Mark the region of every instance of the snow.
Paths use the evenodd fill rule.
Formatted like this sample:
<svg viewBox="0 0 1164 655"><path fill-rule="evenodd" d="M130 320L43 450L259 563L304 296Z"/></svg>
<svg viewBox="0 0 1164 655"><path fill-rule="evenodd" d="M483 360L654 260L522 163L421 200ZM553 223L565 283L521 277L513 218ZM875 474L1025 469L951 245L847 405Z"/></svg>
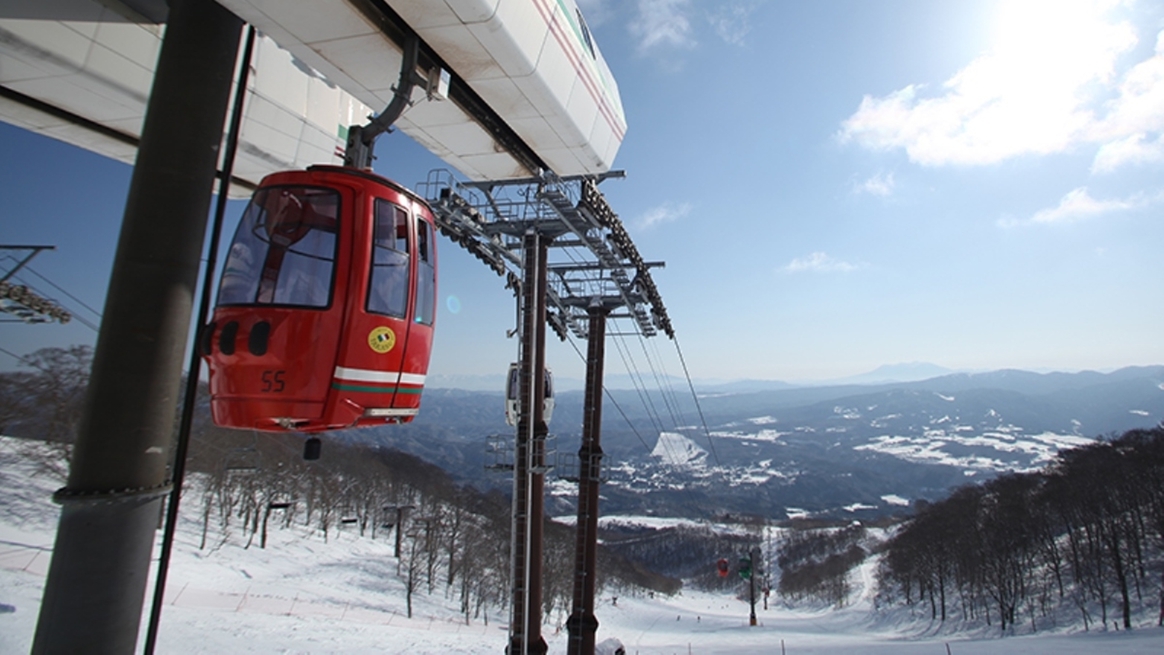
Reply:
<svg viewBox="0 0 1164 655"><path fill-rule="evenodd" d="M708 455L707 451L688 438L680 434L672 432L661 432L650 456L660 459L665 464L684 467L702 466Z"/></svg>
<svg viewBox="0 0 1164 655"><path fill-rule="evenodd" d="M599 527L603 529L647 529L660 530L676 528L695 528L708 529L720 534L750 534L749 529L739 525L680 518L633 515L611 515L599 517ZM576 515L564 515L552 518L556 522L572 526L576 524Z"/></svg>
<svg viewBox="0 0 1164 655"><path fill-rule="evenodd" d="M197 493L188 493L178 533L156 651L176 655L235 653L276 654L366 654L390 652L492 654L504 652L508 640L505 610L491 607L487 623L477 618L466 624L454 598L447 599L441 583L430 596L423 587L414 597L414 617L406 618L403 585L396 572L390 539L361 537L348 528L327 541L300 528L273 531L267 549L245 548L239 539L218 534L206 550L198 550L199 526L193 506ZM854 572L849 606L842 608L790 608L774 601L766 609L757 601L757 626L748 626L748 604L734 595L685 590L672 597L604 591L596 610L599 643L621 642L629 654L769 654L784 651L791 654L855 653L917 655L951 654L996 655L1020 652L1035 655L1132 654L1164 652L1164 631L1147 622L1131 632L1045 632L1001 638L989 631L957 632L922 621L905 611L877 611L874 602L874 561ZM0 436L0 484L6 492L0 504L0 654L29 652L59 510L49 498L62 481L54 473L42 471L25 455L40 446ZM562 616L554 614L542 631L552 653L565 653L567 636ZM673 518L604 516L604 521L664 527L679 524Z"/></svg>
<svg viewBox="0 0 1164 655"><path fill-rule="evenodd" d="M889 494L880 496L880 499L887 504L897 506L905 506L907 507L911 504L910 500L894 494Z"/></svg>
<svg viewBox="0 0 1164 655"><path fill-rule="evenodd" d="M1129 413L1140 416L1149 416L1150 412L1143 410L1129 410Z"/></svg>
<svg viewBox="0 0 1164 655"><path fill-rule="evenodd" d="M923 436L882 435L853 448L891 455L907 461L932 464L940 464L978 471L1034 471L1051 461L1059 451L1094 443L1093 439L1072 434L1060 434L1049 432L1027 435L1013 426L1003 426L975 435L958 425L950 429L936 428L927 429ZM950 448L977 448L975 455L954 455ZM946 422L949 417L944 417L936 423ZM994 451L995 456L988 456L988 449Z"/></svg>
<svg viewBox="0 0 1164 655"><path fill-rule="evenodd" d="M732 439L744 441L756 441L774 443L782 436L792 434L789 432L782 432L771 429L762 429L754 433L748 433L736 431L711 431L710 436L720 439Z"/></svg>
<svg viewBox="0 0 1164 655"><path fill-rule="evenodd" d="M844 419L853 420L860 419L862 416L857 408L849 408L842 406L835 406L833 409L834 414L839 416Z"/></svg>
<svg viewBox="0 0 1164 655"><path fill-rule="evenodd" d="M547 480L545 484L545 490L548 495L553 497L572 498L576 497L578 492L578 483L559 478L555 479Z"/></svg>

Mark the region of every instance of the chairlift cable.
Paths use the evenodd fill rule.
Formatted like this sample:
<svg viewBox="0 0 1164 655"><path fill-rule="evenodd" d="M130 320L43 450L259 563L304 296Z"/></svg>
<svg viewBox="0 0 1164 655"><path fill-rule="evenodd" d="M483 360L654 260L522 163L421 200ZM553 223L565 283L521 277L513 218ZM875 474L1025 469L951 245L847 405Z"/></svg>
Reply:
<svg viewBox="0 0 1164 655"><path fill-rule="evenodd" d="M676 335L673 340L694 402L699 415L701 424L705 433L709 447L718 467L720 464L708 426L692 382L690 374L677 337Z"/></svg>
<svg viewBox="0 0 1164 655"><path fill-rule="evenodd" d="M638 439L649 454L651 448L636 428L619 404L609 389L603 383L603 391L607 399L611 402L628 426ZM567 340L584 363L587 357L582 353L573 339Z"/></svg>
<svg viewBox="0 0 1164 655"><path fill-rule="evenodd" d="M663 432L663 424L647 391L637 367L629 353L629 349L625 349L621 343L621 339L617 337L613 340L634 387L639 396L648 416L657 432Z"/></svg>
<svg viewBox="0 0 1164 655"><path fill-rule="evenodd" d="M665 393L669 394L679 416L679 419L683 425L689 425L670 378L669 372L666 368L663 356L658 346L658 340L652 340L651 345L655 353L656 361L659 361L662 368Z"/></svg>
<svg viewBox="0 0 1164 655"><path fill-rule="evenodd" d="M656 429L660 431L664 429L663 421L652 400L643 375L639 368L629 347L625 342L625 336L617 336L614 340L628 374L640 396L644 406ZM616 331L621 333L621 329Z"/></svg>
<svg viewBox="0 0 1164 655"><path fill-rule="evenodd" d="M62 308L70 311L71 317L81 324L91 329L95 332L99 331L98 326L86 319L80 316L69 307L45 293L33 285L25 281L17 275L10 278L19 282L38 295ZM50 280L49 284L53 284ZM26 265L25 269L29 268Z"/></svg>
<svg viewBox="0 0 1164 655"><path fill-rule="evenodd" d="M640 334L638 338L644 354L654 376L664 403L670 413L673 426L681 435L680 428L686 423L673 392L668 397L669 383L666 379L666 369L656 347L656 356L653 361L646 347L646 339ZM658 365L662 370L661 378L656 367L654 361L658 361ZM664 442L664 447L670 451L668 442Z"/></svg>
<svg viewBox="0 0 1164 655"><path fill-rule="evenodd" d="M0 346L0 352L8 355L14 358L23 364L30 366L37 367L32 362L24 356L18 355Z"/></svg>
<svg viewBox="0 0 1164 655"><path fill-rule="evenodd" d="M623 409L618 403L610 391L604 384L603 389L607 399L611 402L643 446L649 456L653 450L635 427ZM695 506L698 496L692 486L684 485L679 491L680 495L688 499L686 506ZM676 462L681 461L669 440L664 439L661 443L669 461ZM644 402L644 406L653 422L661 434L662 429L657 417L652 415L651 411L653 407ZM643 390L639 385L640 381L632 373L631 378L642 401ZM571 338L570 343L581 360L585 363L585 356ZM629 354L629 347L625 354L615 338L615 344L624 360L624 366L626 366L626 359ZM718 456L712 447L712 453L717 465L719 465ZM629 374L631 367L627 366Z"/></svg>
<svg viewBox="0 0 1164 655"><path fill-rule="evenodd" d="M652 400L640 373L634 364L634 360L630 353L629 347L624 351L619 339L615 338L614 343L622 358L641 401L657 433L661 436L665 430L664 425ZM681 459L674 450L669 441L664 438L661 442L669 458L673 461L677 461ZM630 363L627 363L629 357Z"/></svg>
<svg viewBox="0 0 1164 655"><path fill-rule="evenodd" d="M45 293L33 285L26 282L18 276L14 276L12 279L24 285L33 292L61 308L69 311L71 320L72 319L96 332L100 331L98 326L90 321L80 316L68 306Z"/></svg>
<svg viewBox="0 0 1164 655"><path fill-rule="evenodd" d="M26 264L22 270L29 271L86 309L99 318L102 318L102 314L46 277L33 269L32 267Z"/></svg>
<svg viewBox="0 0 1164 655"><path fill-rule="evenodd" d="M638 340L649 368L654 378L664 405L670 415L672 423L677 428L681 425L677 413L677 409L668 396L662 380L646 346L646 338L639 334Z"/></svg>
<svg viewBox="0 0 1164 655"><path fill-rule="evenodd" d="M99 326L93 323L86 319L80 317L73 313L73 318L79 323L87 327L96 333L99 333Z"/></svg>

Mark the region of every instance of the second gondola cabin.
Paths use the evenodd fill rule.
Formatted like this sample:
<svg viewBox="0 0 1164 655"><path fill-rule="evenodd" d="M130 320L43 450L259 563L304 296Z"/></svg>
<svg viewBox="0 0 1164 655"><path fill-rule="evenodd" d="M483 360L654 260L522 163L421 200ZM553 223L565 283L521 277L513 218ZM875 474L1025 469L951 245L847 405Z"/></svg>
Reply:
<svg viewBox="0 0 1164 655"><path fill-rule="evenodd" d="M514 362L509 365L507 377L505 415L507 424L511 426L517 426L519 420L520 404L519 400L521 392L521 368L520 363ZM554 396L553 373L548 367L544 369L543 404L543 422L547 424L551 423L555 403Z"/></svg>
<svg viewBox="0 0 1164 655"><path fill-rule="evenodd" d="M212 417L218 426L248 429L309 432L412 421L418 411L433 342L437 266L432 212L423 198L385 178L360 169L316 165L306 170L274 173L263 180L242 217L224 265L213 321L201 332L200 349L208 361Z"/></svg>

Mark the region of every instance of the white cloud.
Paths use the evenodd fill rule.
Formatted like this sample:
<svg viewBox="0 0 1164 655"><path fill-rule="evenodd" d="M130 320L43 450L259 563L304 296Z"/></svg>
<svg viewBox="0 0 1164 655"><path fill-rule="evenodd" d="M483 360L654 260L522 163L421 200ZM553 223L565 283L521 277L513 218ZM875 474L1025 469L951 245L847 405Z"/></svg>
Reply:
<svg viewBox="0 0 1164 655"><path fill-rule="evenodd" d="M637 225L644 229L648 229L663 224L673 222L687 216L691 210L691 205L687 202L675 204L677 203L666 202L645 212L637 221Z"/></svg>
<svg viewBox="0 0 1164 655"><path fill-rule="evenodd" d="M1126 165L1156 163L1164 160L1164 135L1158 136L1154 141L1150 141L1144 133L1137 133L1122 139L1103 144L1099 149L1093 162L1091 169L1093 173L1110 173Z"/></svg>
<svg viewBox="0 0 1164 655"><path fill-rule="evenodd" d="M1164 130L1164 31L1157 38L1156 54L1118 75L1120 60L1138 41L1132 24L1105 20L1110 1L1068 3L1045 1L1004 3L995 49L971 62L935 91L917 83L880 97L865 95L856 112L843 122L837 136L841 142L853 142L873 150L904 150L912 162L927 166L992 164L1021 155L1063 153L1083 143L1100 146L1093 169L1103 173L1129 163L1156 161L1161 154L1160 135Z"/></svg>
<svg viewBox="0 0 1164 655"><path fill-rule="evenodd" d="M688 17L691 7L690 0L638 0L637 6L638 12L637 20L629 25L630 33L640 40L638 46L639 52L645 52L654 48L666 46L684 48L694 45L691 23Z"/></svg>
<svg viewBox="0 0 1164 655"><path fill-rule="evenodd" d="M1141 196L1135 196L1125 199L1112 199L1102 200L1093 198L1084 186L1068 192L1056 206L1036 211L1028 221L1005 220L1000 222L1004 227L1023 223L1036 224L1048 224L1073 222L1111 213L1139 208L1150 202Z"/></svg>
<svg viewBox="0 0 1164 655"><path fill-rule="evenodd" d="M861 266L835 259L820 250L802 258L795 258L782 269L787 273L809 272L849 272L855 270Z"/></svg>
<svg viewBox="0 0 1164 655"><path fill-rule="evenodd" d="M1107 105L1108 113L1093 128L1095 140L1101 143L1092 167L1093 172L1109 173L1125 165L1152 163L1164 160L1164 30L1157 35L1154 56L1138 64L1128 71L1119 85L1118 96Z"/></svg>
<svg viewBox="0 0 1164 655"><path fill-rule="evenodd" d="M1159 132L1164 129L1164 30L1157 34L1154 55L1128 70L1118 85L1118 96L1108 104L1108 114L1096 126L1097 136L1122 135L1149 132Z"/></svg>
<svg viewBox="0 0 1164 655"><path fill-rule="evenodd" d="M742 46L751 27L751 16L757 6L755 2L737 2L719 6L708 18L716 34L724 41L733 45Z"/></svg>
<svg viewBox="0 0 1164 655"><path fill-rule="evenodd" d="M1032 216L1031 221L1035 223L1056 223L1076 220L1106 213L1131 208L1127 201L1111 200L1100 201L1092 198L1085 187L1079 187L1067 193L1056 207L1039 210Z"/></svg>
<svg viewBox="0 0 1164 655"><path fill-rule="evenodd" d="M893 193L895 186L895 182L893 173L884 174L878 173L861 183L855 185L854 191L858 193L866 193L882 197L887 197Z"/></svg>

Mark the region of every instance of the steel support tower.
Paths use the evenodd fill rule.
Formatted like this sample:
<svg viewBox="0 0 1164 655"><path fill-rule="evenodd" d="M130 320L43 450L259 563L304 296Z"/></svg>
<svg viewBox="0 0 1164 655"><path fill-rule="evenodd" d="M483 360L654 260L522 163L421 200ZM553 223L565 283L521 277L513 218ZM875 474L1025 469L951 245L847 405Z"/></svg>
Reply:
<svg viewBox="0 0 1164 655"><path fill-rule="evenodd" d="M542 540L547 428L543 417L545 330L547 324L562 341L570 334L588 341L585 420L580 463L574 606L568 622L570 653L593 653L598 622L593 612L601 451L600 438L604 343L607 318L630 318L636 333L649 337L662 332L673 339L673 328L649 270L663 264L643 261L620 220L597 187L602 178L623 176L621 171L598 177L560 178L547 171L535 178L486 182L457 182L448 171L435 171L421 188L431 206L442 234L469 251L505 280L520 301L521 325L519 417L515 442L511 563L512 603L508 652L512 655L547 652L541 634Z"/></svg>

